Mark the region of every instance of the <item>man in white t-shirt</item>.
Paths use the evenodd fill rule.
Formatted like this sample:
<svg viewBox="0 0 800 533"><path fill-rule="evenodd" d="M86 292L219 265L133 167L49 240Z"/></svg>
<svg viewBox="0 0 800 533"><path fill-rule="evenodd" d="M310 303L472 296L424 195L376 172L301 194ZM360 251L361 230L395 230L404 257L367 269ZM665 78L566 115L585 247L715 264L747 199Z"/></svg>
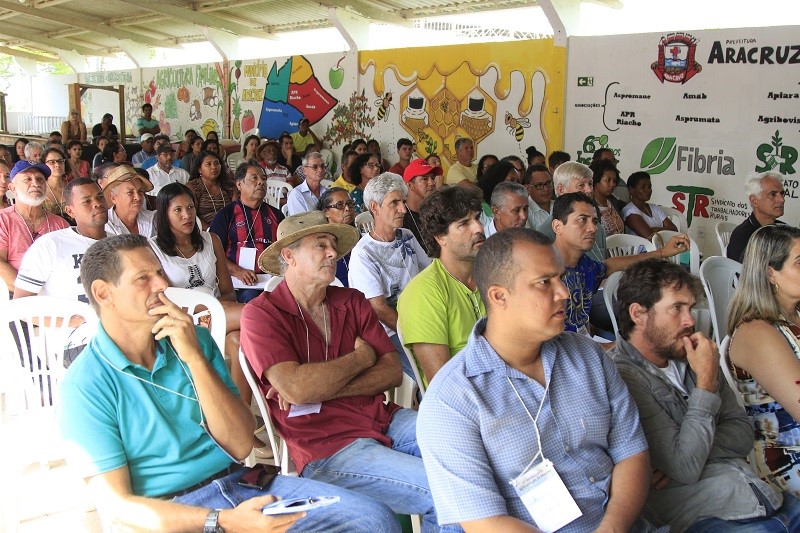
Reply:
<svg viewBox="0 0 800 533"><path fill-rule="evenodd" d="M83 256L88 247L106 236L105 227L107 220L106 204L102 190L94 181L88 178L77 178L65 186L63 194L66 214L76 220L77 226L48 233L42 236L34 242L24 255L15 282L14 298L38 295L54 296L88 302L80 277L80 267Z"/></svg>
<svg viewBox="0 0 800 533"><path fill-rule="evenodd" d="M349 266L349 286L362 292L369 301L390 338L398 349L398 353L403 353L396 333L398 316L396 308L399 295L414 276L430 264L430 260L411 231L402 227L406 209L404 202L408 189L401 176L391 173L384 173L369 181L364 191L364 204L371 212L375 221L373 230L363 236L352 250ZM405 359L401 357L406 374L413 377L413 372Z"/></svg>
<svg viewBox="0 0 800 533"><path fill-rule="evenodd" d="M154 188L149 194L156 196L162 187L171 183L177 182L185 184L189 181L189 173L185 170L173 166L175 151L170 142L159 145L156 151L157 164L147 170Z"/></svg>

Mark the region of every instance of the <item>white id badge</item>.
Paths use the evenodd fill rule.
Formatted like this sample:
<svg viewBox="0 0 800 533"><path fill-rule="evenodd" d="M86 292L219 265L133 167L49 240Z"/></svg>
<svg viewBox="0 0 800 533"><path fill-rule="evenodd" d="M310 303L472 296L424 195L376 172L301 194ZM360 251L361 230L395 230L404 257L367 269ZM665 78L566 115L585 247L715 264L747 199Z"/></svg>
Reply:
<svg viewBox="0 0 800 533"><path fill-rule="evenodd" d="M517 492L539 529L546 533L554 532L580 517L582 513L550 461L546 459L540 463L531 467L510 482Z"/></svg>
<svg viewBox="0 0 800 533"><path fill-rule="evenodd" d="M256 248L246 248L240 248L239 253L238 265L243 268L249 270L255 270L256 258Z"/></svg>
<svg viewBox="0 0 800 533"><path fill-rule="evenodd" d="M311 414L315 414L320 412L322 403L314 403L312 404L291 405L288 416L287 417L289 418Z"/></svg>

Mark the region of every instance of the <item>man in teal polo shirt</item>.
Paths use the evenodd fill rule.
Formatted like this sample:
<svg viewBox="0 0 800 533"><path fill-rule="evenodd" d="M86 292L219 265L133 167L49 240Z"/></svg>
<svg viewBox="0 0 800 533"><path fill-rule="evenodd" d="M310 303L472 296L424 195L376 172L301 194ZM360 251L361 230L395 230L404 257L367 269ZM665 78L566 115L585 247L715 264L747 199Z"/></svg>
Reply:
<svg viewBox="0 0 800 533"><path fill-rule="evenodd" d="M232 382L221 354L206 329L193 326L192 318L163 295L168 282L146 239L138 235L122 235L100 240L87 250L81 265L81 278L89 300L101 319L97 335L68 370L61 386L61 426L70 465L86 480L103 520L123 529L220 532L270 530L396 531L399 527L390 509L372 499L332 486L300 478L277 476L269 485L269 491L284 498L340 496L340 503L308 512L267 517L260 510L275 499L263 490L242 487L237 482L247 470L238 463L251 452L254 419Z"/></svg>
<svg viewBox="0 0 800 533"><path fill-rule="evenodd" d="M405 346L411 349L425 387L441 367L465 346L474 325L486 312L473 278L473 263L478 250L485 240L484 229L479 220L482 200L469 189L452 185L435 190L420 205L421 232L433 262L410 281L398 298L399 327Z"/></svg>

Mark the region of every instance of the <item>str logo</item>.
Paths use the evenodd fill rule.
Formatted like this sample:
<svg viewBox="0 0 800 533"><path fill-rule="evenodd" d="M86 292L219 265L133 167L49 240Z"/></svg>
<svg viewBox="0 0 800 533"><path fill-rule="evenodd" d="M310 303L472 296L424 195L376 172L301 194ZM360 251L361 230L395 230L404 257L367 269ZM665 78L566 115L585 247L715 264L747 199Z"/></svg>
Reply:
<svg viewBox="0 0 800 533"><path fill-rule="evenodd" d="M675 193L672 198L674 208L680 212L686 214L687 225L691 226L692 219L695 215L704 218L710 218L708 210L710 203L710 199L714 194L714 190L704 187L684 185L678 185L674 186L666 186L667 190Z"/></svg>
<svg viewBox="0 0 800 533"><path fill-rule="evenodd" d="M656 76L662 83L665 81L682 84L686 82L703 69L695 60L697 40L688 33L673 33L662 37L658 47L658 60L652 64L651 68Z"/></svg>
<svg viewBox="0 0 800 533"><path fill-rule="evenodd" d="M758 146L756 150L756 155L759 161L764 164L755 168L756 172L765 172L773 170L777 167L779 172L785 175L790 175L796 172L793 165L798 160L798 150L793 147L784 145L780 133L776 130L775 134L771 139L771 143L764 143Z"/></svg>

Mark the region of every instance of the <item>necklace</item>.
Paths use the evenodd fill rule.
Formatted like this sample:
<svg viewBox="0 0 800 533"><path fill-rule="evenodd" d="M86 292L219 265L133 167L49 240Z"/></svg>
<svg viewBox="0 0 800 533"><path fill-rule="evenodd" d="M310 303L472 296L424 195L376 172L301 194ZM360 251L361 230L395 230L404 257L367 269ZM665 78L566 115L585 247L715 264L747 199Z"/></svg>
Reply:
<svg viewBox="0 0 800 533"><path fill-rule="evenodd" d="M215 202L214 198L202 177L200 179L212 203L212 207L215 214L218 212ZM218 185L220 192L221 204L220 208L224 207L225 203L225 199L224 192L221 186Z"/></svg>
<svg viewBox="0 0 800 533"><path fill-rule="evenodd" d="M63 205L61 201L59 201L57 196L54 190L47 185L46 188L46 196L52 195L53 201L55 206L57 206L62 217L64 216ZM63 198L63 188L62 190L62 200Z"/></svg>
<svg viewBox="0 0 800 533"><path fill-rule="evenodd" d="M14 205L14 212L20 217L29 233L32 244L39 235L38 231L36 231L37 226L36 222L38 222L36 218L29 222L16 208ZM47 224L47 232L51 232L49 221L45 212L44 220L45 220Z"/></svg>
<svg viewBox="0 0 800 533"><path fill-rule="evenodd" d="M252 223L250 223L248 227L247 214L247 210L251 208L242 203L243 210L243 214L245 221L245 226L247 229L248 235L253 246L255 249L256 245L255 240L253 235L253 231L256 220L256 215L260 214L260 208L262 204L260 202L254 210L256 214L253 217Z"/></svg>
<svg viewBox="0 0 800 533"><path fill-rule="evenodd" d="M377 240L381 242L388 243L392 242L396 239L396 235L393 234L393 238L390 240L385 240L378 236L376 231L374 229L370 232L370 236Z"/></svg>
<svg viewBox="0 0 800 533"><path fill-rule="evenodd" d="M323 301L322 305L323 331L325 338L325 361L328 361L328 356L329 338L327 320L327 309ZM306 330L307 358L309 364L310 362L310 347L309 328L301 307L297 301L296 302L300 315L304 323Z"/></svg>

